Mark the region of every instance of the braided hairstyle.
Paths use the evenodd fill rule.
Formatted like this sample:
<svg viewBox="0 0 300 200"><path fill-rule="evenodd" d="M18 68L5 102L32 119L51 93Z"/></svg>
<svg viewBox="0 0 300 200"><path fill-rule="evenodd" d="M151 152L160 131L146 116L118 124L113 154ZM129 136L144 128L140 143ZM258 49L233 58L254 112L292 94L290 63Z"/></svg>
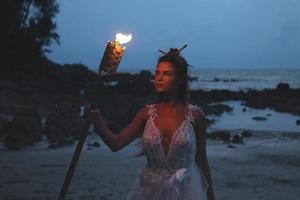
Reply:
<svg viewBox="0 0 300 200"><path fill-rule="evenodd" d="M175 69L177 76L179 84L177 92L177 99L179 102L184 104L187 103L188 91L188 64L186 60L180 55L180 51L186 47L188 45L186 45L180 49L174 48L170 48L170 51L166 53L160 50L159 51L165 54L158 58L157 67L160 62L170 62ZM163 94L158 94L157 100L158 102L162 100L163 96Z"/></svg>

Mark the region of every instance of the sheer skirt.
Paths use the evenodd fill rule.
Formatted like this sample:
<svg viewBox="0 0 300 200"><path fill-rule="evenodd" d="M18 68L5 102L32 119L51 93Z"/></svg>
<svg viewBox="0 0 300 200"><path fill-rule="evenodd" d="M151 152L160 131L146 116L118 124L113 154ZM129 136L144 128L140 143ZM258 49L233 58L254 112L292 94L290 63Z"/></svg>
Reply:
<svg viewBox="0 0 300 200"><path fill-rule="evenodd" d="M183 177L176 177L180 179L172 179L176 176L164 176L169 180L162 181L164 182L158 181L153 181L149 180L149 183L145 182L141 176L142 168L140 171L139 175L132 186L127 196L126 200L207 200L207 195L208 183L201 169L194 162L191 167L188 169L187 174Z"/></svg>

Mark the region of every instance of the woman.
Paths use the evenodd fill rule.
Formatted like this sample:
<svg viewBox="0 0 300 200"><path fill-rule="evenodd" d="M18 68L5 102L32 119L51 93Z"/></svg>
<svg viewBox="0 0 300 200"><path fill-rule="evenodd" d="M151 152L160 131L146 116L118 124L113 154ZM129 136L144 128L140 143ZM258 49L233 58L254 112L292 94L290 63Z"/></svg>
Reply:
<svg viewBox="0 0 300 200"><path fill-rule="evenodd" d="M137 138L141 138L143 151L147 159L147 165L139 171L139 175L128 194L127 199L150 200L174 200L178 199L191 200L214 200L214 196L209 166L206 155L206 124L205 116L199 107L187 103L188 83L187 69L188 65L185 59L179 53L185 46L180 50L176 49L172 49L166 54L159 58L155 75L155 86L158 94L157 103L149 105L147 105L138 112L130 124L117 135L113 133L104 123L98 112L91 111L88 120L95 124L96 130L110 149L115 152L123 148Z"/></svg>

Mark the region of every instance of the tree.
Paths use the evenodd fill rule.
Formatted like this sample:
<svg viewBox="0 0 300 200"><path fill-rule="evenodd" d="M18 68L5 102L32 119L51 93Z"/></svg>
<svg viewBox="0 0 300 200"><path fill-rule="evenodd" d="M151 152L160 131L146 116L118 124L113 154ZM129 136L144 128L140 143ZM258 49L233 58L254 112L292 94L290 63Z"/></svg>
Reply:
<svg viewBox="0 0 300 200"><path fill-rule="evenodd" d="M59 11L59 6L56 0L4 0L0 2L1 8L1 20L0 18L1 33L0 37L1 43L1 60L5 63L11 63L15 64L26 63L32 63L42 59L46 58L45 53L51 51L47 48L54 42L59 43L59 35L55 32L56 28L56 24L53 19Z"/></svg>

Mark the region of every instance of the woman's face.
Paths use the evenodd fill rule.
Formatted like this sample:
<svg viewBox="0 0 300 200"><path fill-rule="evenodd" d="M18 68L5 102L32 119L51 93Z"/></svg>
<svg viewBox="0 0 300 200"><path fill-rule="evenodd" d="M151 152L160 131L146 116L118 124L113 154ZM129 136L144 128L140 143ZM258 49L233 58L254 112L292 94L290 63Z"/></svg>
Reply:
<svg viewBox="0 0 300 200"><path fill-rule="evenodd" d="M161 92L174 91L176 87L177 81L177 76L176 71L171 62L163 61L158 64L155 74L155 84L156 90L159 94Z"/></svg>

